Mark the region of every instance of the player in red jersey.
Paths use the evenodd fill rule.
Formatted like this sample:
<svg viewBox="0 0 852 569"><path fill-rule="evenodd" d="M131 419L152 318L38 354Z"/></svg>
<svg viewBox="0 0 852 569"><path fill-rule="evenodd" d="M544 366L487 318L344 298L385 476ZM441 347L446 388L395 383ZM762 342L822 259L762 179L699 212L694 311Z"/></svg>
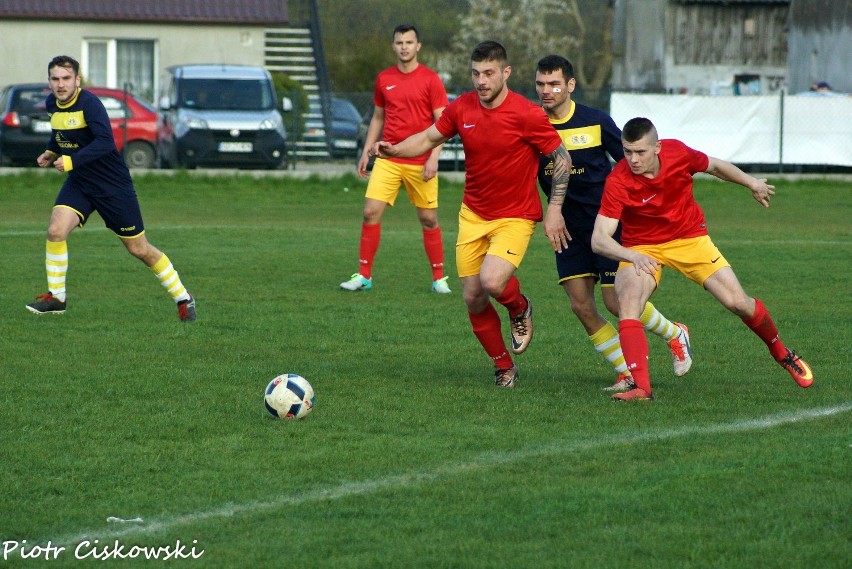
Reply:
<svg viewBox="0 0 852 569"><path fill-rule="evenodd" d="M433 292L445 294L451 293L443 270L444 262L442 235L438 220L438 159L441 148L436 148L417 156L375 161L366 192L359 250L359 271L339 285L342 289L352 291L372 289L372 269L380 241L382 215L387 205L393 206L402 185L406 188L409 199L416 209L422 228L424 246L431 266ZM397 58L397 64L381 72L376 79L374 94L374 111L365 140L365 148L358 163L358 173L363 179L368 176L369 147L381 137L392 142L399 142L433 124L448 103L447 94L437 73L418 62L417 55L421 47L416 27L409 25L400 25L395 28L393 35L393 49Z"/></svg>
<svg viewBox="0 0 852 569"><path fill-rule="evenodd" d="M813 384L813 374L807 363L785 346L768 311L761 301L746 294L729 264L709 238L703 212L693 197L693 175L701 171L746 187L761 205L768 207L775 188L762 179L756 179L726 161L710 157L676 140L659 140L656 129L649 119L639 117L627 122L622 132L625 159L618 163L607 179L601 205L593 231L592 244L594 251L620 261L615 283L620 307L619 335L624 355L637 387L629 391L612 395L617 400L653 399L648 368L648 344L639 316L644 305L658 286L663 266L671 267L703 287L726 308L738 316L767 346L774 359L789 372L798 385L805 388ZM621 245L612 238L620 219L622 228Z"/></svg>
<svg viewBox="0 0 852 569"><path fill-rule="evenodd" d="M533 336L531 302L520 290L520 284L514 273L522 261L537 222L542 220L542 209L536 186L536 176L540 155L548 156L554 161L553 184L544 223L545 234L554 249L567 246L569 237L561 211L571 167L569 154L541 108L509 89L506 82L511 72L505 48L497 42L485 41L476 46L471 56L471 75L475 90L462 95L449 104L435 124L397 144L381 140L370 149L373 156L417 156L441 144L456 134L460 136L465 152L466 179L459 221L459 233L456 248L457 267L474 334L496 366L495 384L502 387L513 387L519 374L502 335L500 317L490 299L494 299L508 310L511 321L511 353L519 354L526 350Z"/></svg>

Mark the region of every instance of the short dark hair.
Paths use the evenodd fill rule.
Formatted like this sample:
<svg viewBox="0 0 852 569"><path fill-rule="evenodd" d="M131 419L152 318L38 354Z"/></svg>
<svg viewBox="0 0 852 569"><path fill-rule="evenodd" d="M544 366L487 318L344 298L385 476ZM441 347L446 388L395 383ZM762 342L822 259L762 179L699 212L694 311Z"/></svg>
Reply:
<svg viewBox="0 0 852 569"><path fill-rule="evenodd" d="M73 70L75 76L79 74L80 63L69 56L61 55L53 58L48 65L48 77L51 69L55 67L70 68Z"/></svg>
<svg viewBox="0 0 852 569"><path fill-rule="evenodd" d="M410 24L401 24L396 26L393 32L392 39L398 34L403 34L410 31L414 32L416 40L419 42L419 33L415 26Z"/></svg>
<svg viewBox="0 0 852 569"><path fill-rule="evenodd" d="M656 129L652 122L648 119L643 117L637 117L627 121L622 130L622 139L626 142L630 143L639 141L648 134L652 134L655 141L658 137Z"/></svg>
<svg viewBox="0 0 852 569"><path fill-rule="evenodd" d="M564 78L566 82L575 77L573 67L569 60L559 55L547 55L538 61L537 67L536 71L540 73L552 73L558 70L562 71Z"/></svg>
<svg viewBox="0 0 852 569"><path fill-rule="evenodd" d="M471 61L478 62L495 61L500 62L503 67L508 63L508 57L505 47L498 42L489 40L479 43L474 49L471 56Z"/></svg>

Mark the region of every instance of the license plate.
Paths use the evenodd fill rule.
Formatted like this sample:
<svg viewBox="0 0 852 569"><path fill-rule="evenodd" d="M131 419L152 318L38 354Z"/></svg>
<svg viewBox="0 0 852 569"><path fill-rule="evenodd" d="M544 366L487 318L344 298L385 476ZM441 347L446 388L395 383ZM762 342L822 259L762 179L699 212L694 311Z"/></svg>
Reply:
<svg viewBox="0 0 852 569"><path fill-rule="evenodd" d="M221 152L244 153L249 153L253 152L253 144L250 142L220 142L218 146L218 151Z"/></svg>
<svg viewBox="0 0 852 569"><path fill-rule="evenodd" d="M51 123L46 121L32 121L32 128L33 132L40 133L48 133L52 132Z"/></svg>

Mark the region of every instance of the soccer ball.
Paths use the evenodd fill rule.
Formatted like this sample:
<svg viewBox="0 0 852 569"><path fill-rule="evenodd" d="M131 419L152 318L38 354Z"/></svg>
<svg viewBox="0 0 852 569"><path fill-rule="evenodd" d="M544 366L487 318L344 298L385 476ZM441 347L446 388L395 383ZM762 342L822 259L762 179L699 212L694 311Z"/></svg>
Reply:
<svg viewBox="0 0 852 569"><path fill-rule="evenodd" d="M277 376L271 380L266 388L264 396L264 404L269 413L274 417L284 419L301 419L310 413L314 406L315 396L313 388L307 380L299 375L288 373Z"/></svg>

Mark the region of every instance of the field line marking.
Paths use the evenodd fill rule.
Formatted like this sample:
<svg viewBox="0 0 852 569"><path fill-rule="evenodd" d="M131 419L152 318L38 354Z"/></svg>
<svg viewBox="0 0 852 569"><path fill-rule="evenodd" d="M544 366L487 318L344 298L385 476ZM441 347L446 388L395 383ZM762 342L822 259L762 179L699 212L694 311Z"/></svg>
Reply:
<svg viewBox="0 0 852 569"><path fill-rule="evenodd" d="M523 461L534 457L587 451L609 446L670 440L683 437L765 430L783 425L835 416L852 410L852 401L836 406L801 410L793 412L706 426L699 426L612 435L592 440L572 441L556 441L537 447L511 452L485 452L467 462L449 464L430 471L413 472L379 478L347 482L334 486L323 487L296 495L283 495L268 501L256 501L226 505L213 509L116 528L99 528L64 536L51 540L54 545L75 545L84 540L111 540L126 537L134 537L168 531L178 527L212 519L246 515L312 502L327 501L362 495L385 490L396 490L415 486L442 478L461 475L495 466ZM142 514L133 511L134 516Z"/></svg>
<svg viewBox="0 0 852 569"><path fill-rule="evenodd" d="M716 239L715 241L725 246L730 245L800 246L852 246L852 240L809 240L805 239L773 240L760 240ZM230 229L255 230L262 226L243 224L181 224L177 225L156 225L145 228L154 232L175 230L179 231L188 230L226 230ZM46 225L44 229L32 230L12 230L0 231L0 237L46 236ZM347 227L333 228L323 227L303 227L298 230L302 232L327 233L330 231L343 232L349 233L352 229ZM110 231L104 226L94 226L79 230L85 233ZM394 229L390 227L389 231L408 232L407 228ZM267 227L274 227L272 224Z"/></svg>

